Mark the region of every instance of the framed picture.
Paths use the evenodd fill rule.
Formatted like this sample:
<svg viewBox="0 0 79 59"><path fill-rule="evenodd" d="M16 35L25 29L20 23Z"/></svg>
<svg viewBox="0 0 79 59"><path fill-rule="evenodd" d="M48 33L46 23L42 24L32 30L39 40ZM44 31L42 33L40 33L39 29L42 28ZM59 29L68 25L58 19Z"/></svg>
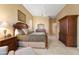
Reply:
<svg viewBox="0 0 79 59"><path fill-rule="evenodd" d="M18 21L22 21L22 22L26 23L26 16L22 11L18 10Z"/></svg>

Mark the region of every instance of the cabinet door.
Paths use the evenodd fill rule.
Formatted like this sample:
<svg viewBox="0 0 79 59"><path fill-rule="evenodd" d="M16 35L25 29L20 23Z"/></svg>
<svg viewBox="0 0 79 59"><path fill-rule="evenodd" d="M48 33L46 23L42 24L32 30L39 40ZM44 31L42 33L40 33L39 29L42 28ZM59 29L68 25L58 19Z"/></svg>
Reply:
<svg viewBox="0 0 79 59"><path fill-rule="evenodd" d="M68 35L77 35L77 16L69 16L68 19Z"/></svg>
<svg viewBox="0 0 79 59"><path fill-rule="evenodd" d="M67 40L67 46L70 47L77 47L77 43L76 38L75 36L68 35Z"/></svg>
<svg viewBox="0 0 79 59"><path fill-rule="evenodd" d="M70 44L73 48L75 46L76 48L77 44L77 16L69 16L68 19L68 42L67 40L68 44Z"/></svg>
<svg viewBox="0 0 79 59"><path fill-rule="evenodd" d="M68 32L67 27L68 27L67 24L68 21L67 18L63 18L65 19L60 20L60 29L59 36L59 40L65 44L66 46L66 42L67 30Z"/></svg>
<svg viewBox="0 0 79 59"><path fill-rule="evenodd" d="M60 21L60 32L64 32L62 33L67 34L68 30L68 20L69 19L65 18L61 20Z"/></svg>
<svg viewBox="0 0 79 59"><path fill-rule="evenodd" d="M62 43L66 45L66 34L63 33L59 33L59 39Z"/></svg>

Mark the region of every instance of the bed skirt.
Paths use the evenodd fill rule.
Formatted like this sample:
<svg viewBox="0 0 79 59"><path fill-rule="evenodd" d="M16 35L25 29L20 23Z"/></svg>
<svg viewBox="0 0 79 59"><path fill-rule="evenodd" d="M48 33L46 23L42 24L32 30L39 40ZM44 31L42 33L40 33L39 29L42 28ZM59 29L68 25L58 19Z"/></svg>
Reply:
<svg viewBox="0 0 79 59"><path fill-rule="evenodd" d="M33 48L45 48L45 42L24 42L20 41L19 44L20 47L25 47L29 46Z"/></svg>

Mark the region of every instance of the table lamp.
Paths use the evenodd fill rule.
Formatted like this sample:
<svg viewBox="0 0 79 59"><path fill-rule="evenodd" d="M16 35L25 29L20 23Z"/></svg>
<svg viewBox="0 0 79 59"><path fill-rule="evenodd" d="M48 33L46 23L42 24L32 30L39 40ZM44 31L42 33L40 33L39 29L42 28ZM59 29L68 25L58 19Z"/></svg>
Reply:
<svg viewBox="0 0 79 59"><path fill-rule="evenodd" d="M3 31L4 39L6 37L7 31L9 27L9 24L6 22L0 22L0 30Z"/></svg>

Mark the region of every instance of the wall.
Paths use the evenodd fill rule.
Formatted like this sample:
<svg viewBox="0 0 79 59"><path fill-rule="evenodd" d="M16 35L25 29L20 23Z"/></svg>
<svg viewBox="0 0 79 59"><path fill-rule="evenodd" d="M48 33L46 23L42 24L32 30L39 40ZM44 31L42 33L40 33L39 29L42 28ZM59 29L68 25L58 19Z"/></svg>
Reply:
<svg viewBox="0 0 79 59"><path fill-rule="evenodd" d="M53 33L53 21L55 21L51 18L49 18L49 31L51 36Z"/></svg>
<svg viewBox="0 0 79 59"><path fill-rule="evenodd" d="M67 15L79 15L79 4L67 4L58 14L56 18L58 19L56 20L58 20L63 17Z"/></svg>
<svg viewBox="0 0 79 59"><path fill-rule="evenodd" d="M57 27L57 25L55 26L53 25L58 23L58 21L54 18L49 17L49 27L50 35L54 35L57 34L57 30L59 30L55 27Z"/></svg>
<svg viewBox="0 0 79 59"><path fill-rule="evenodd" d="M49 23L49 25L50 35L53 35L53 39L54 38L58 40L59 40L59 24L58 20L57 20L54 18L50 18Z"/></svg>
<svg viewBox="0 0 79 59"><path fill-rule="evenodd" d="M17 22L18 18L18 17L17 13L18 15L17 11L20 10L24 13L26 14L26 22L28 25L31 19L32 21L32 15L24 8L25 7L20 4L9 4L11 5L7 4L0 4L0 21L7 21L8 22L10 26L12 27L12 25ZM12 35L12 31L13 29L11 28L11 31L10 31ZM29 26L30 26L30 25L29 24Z"/></svg>
<svg viewBox="0 0 79 59"><path fill-rule="evenodd" d="M45 26L45 28L48 34L49 34L49 17L44 16L46 17L38 16L34 16L33 19L33 28L34 30L37 29L37 25L40 24L44 24Z"/></svg>
<svg viewBox="0 0 79 59"><path fill-rule="evenodd" d="M33 19L33 26L34 30L37 29L37 25L40 24L45 24L45 28L49 35L52 35L57 34L57 30L59 29L55 28L53 30L53 24L58 22L53 18L49 17L38 16L34 16ZM55 31L54 32L54 30L55 30Z"/></svg>

